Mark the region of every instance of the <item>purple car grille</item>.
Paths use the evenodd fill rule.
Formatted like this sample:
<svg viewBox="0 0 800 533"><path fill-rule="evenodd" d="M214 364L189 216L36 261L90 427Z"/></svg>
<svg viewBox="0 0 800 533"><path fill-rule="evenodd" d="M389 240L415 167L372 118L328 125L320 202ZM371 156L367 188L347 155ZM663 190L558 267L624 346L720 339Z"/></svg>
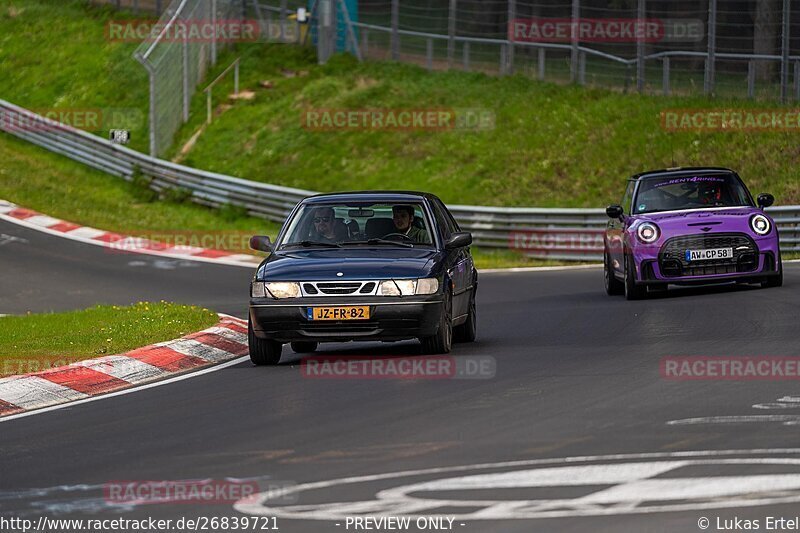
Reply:
<svg viewBox="0 0 800 533"><path fill-rule="evenodd" d="M729 274L754 271L758 264L758 249L754 241L748 235L737 233L727 233L725 234L703 234L674 237L668 240L662 247L659 254L659 266L663 275L669 277L680 277ZM686 250L715 249L718 248L733 248L733 258L702 261L686 261Z"/></svg>

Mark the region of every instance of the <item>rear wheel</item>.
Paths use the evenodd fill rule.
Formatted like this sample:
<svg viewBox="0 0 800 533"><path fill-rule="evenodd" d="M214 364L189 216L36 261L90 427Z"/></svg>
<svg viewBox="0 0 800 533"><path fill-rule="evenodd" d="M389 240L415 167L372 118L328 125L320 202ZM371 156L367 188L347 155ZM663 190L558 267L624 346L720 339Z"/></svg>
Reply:
<svg viewBox="0 0 800 533"><path fill-rule="evenodd" d="M624 293L624 288L623 283L616 278L610 256L607 250L604 253L604 275L605 289L608 295L619 295Z"/></svg>
<svg viewBox="0 0 800 533"><path fill-rule="evenodd" d="M454 328L454 340L457 342L474 342L476 338L477 330L476 299L475 301L475 290L474 287L470 299L467 319L465 323Z"/></svg>
<svg viewBox="0 0 800 533"><path fill-rule="evenodd" d="M248 320L248 341L250 358L253 364L260 366L265 365L276 365L280 361L282 349L282 344L276 341L267 339L261 339L255 336L251 323Z"/></svg>
<svg viewBox="0 0 800 533"><path fill-rule="evenodd" d="M778 261L778 275L768 277L766 280L761 283L762 288L779 287L783 285L783 276L782 259L779 254Z"/></svg>
<svg viewBox="0 0 800 533"><path fill-rule="evenodd" d="M646 296L647 288L643 286L636 285L635 281L634 262L633 258L630 254L626 254L624 262L624 292L626 300L637 300L642 299Z"/></svg>
<svg viewBox="0 0 800 533"><path fill-rule="evenodd" d="M292 350L296 353L310 353L316 351L319 343L312 341L298 341L296 342L291 342L291 346Z"/></svg>
<svg viewBox="0 0 800 533"><path fill-rule="evenodd" d="M423 353L430 355L449 353L451 350L453 337L452 314L452 296L449 288L446 288L437 333L431 337L420 338Z"/></svg>

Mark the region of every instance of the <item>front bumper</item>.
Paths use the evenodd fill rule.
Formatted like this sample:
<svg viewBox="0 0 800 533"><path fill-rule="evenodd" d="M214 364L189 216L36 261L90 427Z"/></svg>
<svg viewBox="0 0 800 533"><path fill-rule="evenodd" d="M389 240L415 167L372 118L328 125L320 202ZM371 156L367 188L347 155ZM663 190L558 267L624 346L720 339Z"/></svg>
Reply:
<svg viewBox="0 0 800 533"><path fill-rule="evenodd" d="M666 245L644 248L634 255L636 267L636 281L637 285L662 286L670 284L683 285L692 285L712 283L739 282L757 282L779 274L779 261L780 253L777 235L757 239L741 234L726 234L721 236L713 235L693 236L682 236L680 239L733 237L743 240L739 244L743 244L746 238L748 248L735 252L735 257L729 260L707 261L692 263L680 259L680 255L665 253ZM716 246L706 246L712 248Z"/></svg>
<svg viewBox="0 0 800 533"><path fill-rule="evenodd" d="M249 314L254 333L258 338L275 340L283 343L298 341L337 342L363 340L395 341L430 336L437 332L442 310L442 294L427 296L384 297L307 297L277 300L266 298L251 298ZM365 306L370 306L370 319L364 320L315 321L307 319L307 308L315 307Z"/></svg>

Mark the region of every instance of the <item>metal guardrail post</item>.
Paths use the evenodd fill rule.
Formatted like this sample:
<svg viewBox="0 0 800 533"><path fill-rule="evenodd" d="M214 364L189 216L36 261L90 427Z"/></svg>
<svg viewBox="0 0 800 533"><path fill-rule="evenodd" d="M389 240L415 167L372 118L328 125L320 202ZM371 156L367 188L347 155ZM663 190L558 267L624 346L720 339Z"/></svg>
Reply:
<svg viewBox="0 0 800 533"><path fill-rule="evenodd" d="M578 82L581 86L586 84L586 53L581 51L579 55L579 69Z"/></svg>
<svg viewBox="0 0 800 533"><path fill-rule="evenodd" d="M464 70L469 71L470 69L470 42L466 41L462 43L463 66Z"/></svg>
<svg viewBox="0 0 800 533"><path fill-rule="evenodd" d="M429 71L433 69L433 40L430 38L426 38L426 67Z"/></svg>
<svg viewBox="0 0 800 533"><path fill-rule="evenodd" d="M573 0L572 5L571 22L572 20L571 31L571 48L570 71L570 80L573 84L576 80L578 75L578 59L579 46L577 29L578 21L580 14L580 0Z"/></svg>
<svg viewBox="0 0 800 533"><path fill-rule="evenodd" d="M507 65L507 54L508 46L505 42L500 45L500 54L499 71L500 75L504 75L508 72L506 71Z"/></svg>
<svg viewBox="0 0 800 533"><path fill-rule="evenodd" d="M705 62L704 94L713 94L715 86L715 66L716 44L717 3L717 0L709 0L707 38L708 42L706 64Z"/></svg>
<svg viewBox="0 0 800 533"><path fill-rule="evenodd" d="M645 86L645 39L640 35L636 40L637 60L636 58L637 70L637 91L640 93L644 92ZM646 0L638 0L637 18L639 24L643 24L646 18Z"/></svg>
<svg viewBox="0 0 800 533"><path fill-rule="evenodd" d="M782 42L781 65L781 74L780 78L781 88L781 102L785 104L788 100L789 66L790 38L790 0L783 0L782 19Z"/></svg>
<svg viewBox="0 0 800 533"><path fill-rule="evenodd" d="M665 96L669 95L671 90L670 83L670 58L667 56L662 59L662 91Z"/></svg>
<svg viewBox="0 0 800 533"><path fill-rule="evenodd" d="M361 42L362 53L365 59L368 55L369 38L368 40L369 30L366 28L361 28L361 38L362 44Z"/></svg>
<svg viewBox="0 0 800 533"><path fill-rule="evenodd" d="M400 56L399 51L400 46L399 39L399 0L392 0L391 11L391 35L390 39L391 59L398 62Z"/></svg>
<svg viewBox="0 0 800 533"><path fill-rule="evenodd" d="M755 96L755 82L756 74L755 61L751 59L748 63L747 88L747 95L749 99L753 99Z"/></svg>

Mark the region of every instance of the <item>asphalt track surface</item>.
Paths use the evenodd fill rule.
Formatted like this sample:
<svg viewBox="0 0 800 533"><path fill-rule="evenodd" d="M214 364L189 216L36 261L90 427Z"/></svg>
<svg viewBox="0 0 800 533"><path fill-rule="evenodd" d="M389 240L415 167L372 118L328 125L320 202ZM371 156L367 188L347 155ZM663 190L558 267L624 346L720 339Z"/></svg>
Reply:
<svg viewBox="0 0 800 533"><path fill-rule="evenodd" d="M737 517L764 520L766 516L796 516L796 453L769 450L797 448L800 429L792 423L799 410L753 408L800 392L796 381L672 381L660 376L659 361L666 356L797 356L800 265L787 265L784 288L765 290L743 286L680 289L638 303L604 295L601 269L484 275L479 282L479 342L455 346L455 358L492 357L497 371L492 379L386 380L308 379L300 374L297 356L286 347L279 367L253 367L248 361L180 382L0 423L0 516L112 518L242 516L229 501L212 504L156 504L115 507L104 500L102 486L112 481L244 478L301 484L349 477L513 461L527 461L579 457L577 464L603 465L600 480L580 484L587 471L562 472L558 481L532 486L505 486L495 478L467 489L447 486L436 495L449 501L565 499L558 517L527 516L510 509L491 521L472 516L454 521L456 531L698 531L698 518L722 519ZM83 308L98 303L122 304L155 299L192 303L245 318L249 269L110 252L98 247L69 241L0 221L0 314ZM769 505L738 504L697 510L699 503L726 498L678 484L679 496L658 495L660 490L637 485L638 499L628 496L597 503L574 500L620 481L650 452L661 460L704 449L711 461L683 465L659 477L705 479L710 487L714 476L735 475L727 485L756 486ZM424 472L405 477L344 484L299 493L296 505L373 500L378 490L461 474ZM416 342L322 345L322 353L383 357L419 355ZM346 531L344 519L277 518L280 531ZM465 470L463 475L509 472L541 467L536 464ZM667 422L698 417L768 417L675 425ZM673 510L647 510L646 499L684 505ZM613 454L633 454L616 459L596 457Z"/></svg>

